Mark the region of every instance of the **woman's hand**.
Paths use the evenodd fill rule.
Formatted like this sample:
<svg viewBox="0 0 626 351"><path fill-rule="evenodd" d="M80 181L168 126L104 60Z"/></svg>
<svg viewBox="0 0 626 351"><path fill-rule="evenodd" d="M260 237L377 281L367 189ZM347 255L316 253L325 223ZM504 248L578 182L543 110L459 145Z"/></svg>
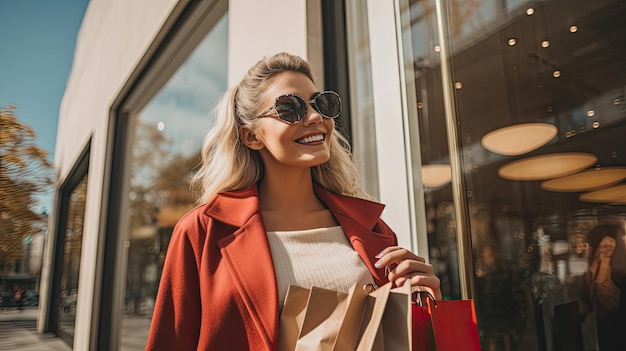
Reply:
<svg viewBox="0 0 626 351"><path fill-rule="evenodd" d="M418 256L406 249L396 246L392 246L385 249L375 256L379 260L374 264L378 268L385 267L389 281L396 286L403 286L406 280L410 280L412 287L420 287L424 290L430 293L438 300L442 299L440 287L440 280L434 273L432 265L426 263L424 258Z"/></svg>

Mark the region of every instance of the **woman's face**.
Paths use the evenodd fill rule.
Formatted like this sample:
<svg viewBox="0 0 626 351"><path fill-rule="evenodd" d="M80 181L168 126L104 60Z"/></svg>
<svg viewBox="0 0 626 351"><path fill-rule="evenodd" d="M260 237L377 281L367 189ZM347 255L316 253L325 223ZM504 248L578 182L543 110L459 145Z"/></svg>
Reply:
<svg viewBox="0 0 626 351"><path fill-rule="evenodd" d="M271 110L266 117L259 118L257 130L253 132L255 141L250 143L244 135L244 142L248 146L259 151L262 157L266 171L275 166L284 166L301 168L317 166L328 161L330 157L330 142L332 133L334 129L334 120L323 117L307 103L307 115L302 121L291 124L287 124L276 117L276 110ZM276 97L287 94L294 94L298 95L308 102L318 90L312 81L302 73L290 72L284 72L275 77L263 94L262 101L259 111L264 111L273 106Z"/></svg>
<svg viewBox="0 0 626 351"><path fill-rule="evenodd" d="M596 257L602 256L606 257L610 257L612 256L616 246L616 241L613 237L605 236L600 242L598 246L598 248L596 252Z"/></svg>

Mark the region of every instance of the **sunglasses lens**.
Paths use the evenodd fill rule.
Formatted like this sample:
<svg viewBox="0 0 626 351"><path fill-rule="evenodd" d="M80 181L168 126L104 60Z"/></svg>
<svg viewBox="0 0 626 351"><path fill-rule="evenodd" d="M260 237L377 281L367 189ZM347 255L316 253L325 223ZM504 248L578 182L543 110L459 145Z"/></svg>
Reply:
<svg viewBox="0 0 626 351"><path fill-rule="evenodd" d="M292 95L286 95L278 98L277 97L275 106L278 116L283 120L290 123L294 123L299 121L303 119L306 115L306 103L300 98L296 96Z"/></svg>
<svg viewBox="0 0 626 351"><path fill-rule="evenodd" d="M337 93L331 92L323 92L316 96L314 100L314 105L319 113L328 118L336 118L340 115L341 109L341 101Z"/></svg>

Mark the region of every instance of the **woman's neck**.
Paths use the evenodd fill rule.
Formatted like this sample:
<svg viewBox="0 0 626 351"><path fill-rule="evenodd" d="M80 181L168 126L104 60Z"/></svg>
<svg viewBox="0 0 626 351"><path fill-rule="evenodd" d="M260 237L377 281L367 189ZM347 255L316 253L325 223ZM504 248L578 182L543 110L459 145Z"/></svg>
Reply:
<svg viewBox="0 0 626 351"><path fill-rule="evenodd" d="M320 202L314 192L311 172L308 168L298 172L266 173L261 181L259 187L261 210L282 211L296 212L305 211L312 211L324 209L324 205Z"/></svg>
<svg viewBox="0 0 626 351"><path fill-rule="evenodd" d="M276 177L266 173L259 186L259 197L265 228L269 231L288 231L330 227L338 224L332 214L317 197L314 191L310 168L303 173L285 172L275 173Z"/></svg>

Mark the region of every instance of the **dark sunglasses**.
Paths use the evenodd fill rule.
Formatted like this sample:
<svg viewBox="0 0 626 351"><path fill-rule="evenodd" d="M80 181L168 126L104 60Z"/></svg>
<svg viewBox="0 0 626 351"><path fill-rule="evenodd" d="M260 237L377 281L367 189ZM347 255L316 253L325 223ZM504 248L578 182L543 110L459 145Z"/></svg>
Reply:
<svg viewBox="0 0 626 351"><path fill-rule="evenodd" d="M301 97L295 94L286 94L276 98L273 106L261 113L257 118L269 116L274 116L267 113L274 109L278 118L286 123L290 124L298 122L304 119L307 114L307 102ZM315 94L309 102L314 109L324 117L332 119L336 118L340 115L341 109L341 100L339 94L333 91L323 91Z"/></svg>

